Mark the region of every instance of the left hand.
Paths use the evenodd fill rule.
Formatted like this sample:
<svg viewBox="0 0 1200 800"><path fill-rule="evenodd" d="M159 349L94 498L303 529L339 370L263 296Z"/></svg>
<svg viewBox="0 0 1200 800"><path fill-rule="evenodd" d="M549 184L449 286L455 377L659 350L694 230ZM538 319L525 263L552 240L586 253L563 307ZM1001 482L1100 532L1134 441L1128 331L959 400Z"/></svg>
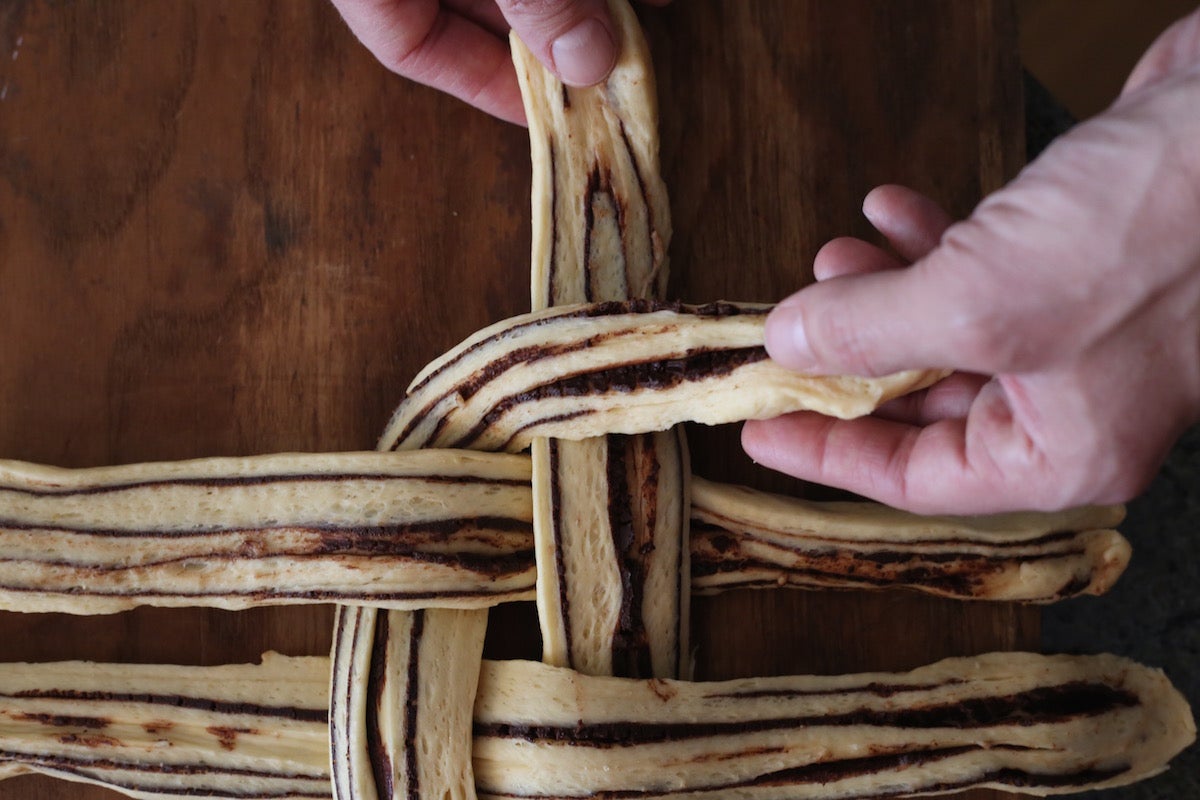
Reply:
<svg viewBox="0 0 1200 800"><path fill-rule="evenodd" d="M511 61L507 38L510 26L537 57L567 85L588 86L605 80L617 59L614 29L606 0L332 0L351 29L385 67L405 77L453 95L494 116L522 125L526 122L515 70ZM655 5L663 5L670 0L642 0Z"/></svg>

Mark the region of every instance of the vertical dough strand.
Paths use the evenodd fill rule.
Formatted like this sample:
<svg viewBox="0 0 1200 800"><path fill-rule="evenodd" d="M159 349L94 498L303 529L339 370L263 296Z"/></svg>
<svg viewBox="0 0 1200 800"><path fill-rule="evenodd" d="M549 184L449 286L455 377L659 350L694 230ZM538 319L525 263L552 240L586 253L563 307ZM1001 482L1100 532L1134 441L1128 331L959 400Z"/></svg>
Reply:
<svg viewBox="0 0 1200 800"><path fill-rule="evenodd" d="M566 87L538 61L515 34L510 42L529 125L532 171L531 308L536 311L554 306L636 298L661 299L665 294L671 225L668 195L658 167L658 118L655 82L649 51L637 18L627 0L609 0L620 55L606 82L591 88Z"/></svg>
<svg viewBox="0 0 1200 800"><path fill-rule="evenodd" d="M447 800L471 800L475 797L471 761L471 719L486 622L486 612L439 609L400 611L344 606L339 608L333 647L330 738L334 798L338 800L384 800L431 797Z"/></svg>
<svg viewBox="0 0 1200 800"><path fill-rule="evenodd" d="M373 771L368 734L369 725L366 710L371 700L368 684L375 633L375 625L379 608L338 606L335 625L331 661L330 716L328 729L333 795L338 800L380 800Z"/></svg>
<svg viewBox="0 0 1200 800"><path fill-rule="evenodd" d="M664 432L573 441L534 439L532 447L536 551L538 558L538 605L545 661L591 674L672 677L687 674L689 597L687 486L689 469L683 429ZM657 110L652 66L639 22L626 0L610 0L619 56L610 77L599 87L568 88L539 63L514 33L511 43L530 129L533 193L531 300L534 311L573 303L662 298L666 285L670 219L666 189L658 170Z"/></svg>
<svg viewBox="0 0 1200 800"><path fill-rule="evenodd" d="M574 442L542 439L534 443L533 464L541 457L552 466L549 491L533 492L543 519L549 520L550 535L538 537L538 598L545 662L594 674L617 674L629 677L686 674L688 653L686 645L691 590L689 556L679 530L690 483L684 438L675 430L644 437L611 437Z"/></svg>

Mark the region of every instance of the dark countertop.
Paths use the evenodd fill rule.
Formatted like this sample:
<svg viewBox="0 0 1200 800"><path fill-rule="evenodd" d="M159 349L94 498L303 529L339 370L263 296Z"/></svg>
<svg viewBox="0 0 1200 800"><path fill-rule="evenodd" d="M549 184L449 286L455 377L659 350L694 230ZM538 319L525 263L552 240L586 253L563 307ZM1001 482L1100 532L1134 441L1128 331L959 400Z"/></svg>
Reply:
<svg viewBox="0 0 1200 800"><path fill-rule="evenodd" d="M1107 595L1097 598L1080 598L1048 607L1043 614L1042 637L1044 652L1082 653L1111 652L1163 669L1192 705L1194 714L1200 707L1200 672L1197 660L1200 650L1200 559L1196 558L1200 528L1200 426L1195 426L1177 444L1149 490L1128 505L1128 519L1119 527L1133 545L1134 554L1128 571ZM1092 800L1177 800L1200 797L1200 748L1194 745L1173 760L1170 770L1157 778L1120 789L1081 795Z"/></svg>

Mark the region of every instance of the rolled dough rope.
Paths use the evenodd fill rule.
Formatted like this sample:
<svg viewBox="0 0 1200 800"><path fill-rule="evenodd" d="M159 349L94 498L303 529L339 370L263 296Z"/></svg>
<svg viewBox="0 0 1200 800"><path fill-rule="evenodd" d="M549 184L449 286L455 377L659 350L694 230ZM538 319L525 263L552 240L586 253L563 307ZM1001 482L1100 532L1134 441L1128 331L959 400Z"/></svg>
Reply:
<svg viewBox="0 0 1200 800"><path fill-rule="evenodd" d="M537 599L545 662L591 674L633 677L679 677L689 673L688 460L683 429L630 436L612 435L576 442L538 437L531 445L537 572ZM609 0L620 56L607 81L584 90L566 87L536 59L514 33L509 39L530 127L532 171L532 303L534 310L574 303L662 297L666 282L670 222L667 192L659 173L655 84L648 50L638 20L626 0Z"/></svg>
<svg viewBox="0 0 1200 800"><path fill-rule="evenodd" d="M427 599L419 609L386 611L364 606L338 605L332 643L331 694L336 704L329 717L328 734L335 800L420 800L421 796L446 800L475 800L475 784L470 749L470 725L478 663L483 650L488 614L486 606L451 611L458 603L447 593ZM515 496L516 480L503 486L495 484L485 489L512 509L529 510ZM469 508L474 515L482 506L455 505L464 500L433 491L429 499L442 502L449 517ZM523 550L518 569L529 579ZM411 458L438 458L417 452L405 454ZM516 589L515 582L503 588L507 594ZM363 686L363 669L372 679ZM485 555L481 565L495 555Z"/></svg>
<svg viewBox="0 0 1200 800"><path fill-rule="evenodd" d="M765 319L770 305L722 302L698 305L632 301L559 307L515 317L481 330L428 366L417 376L381 438L380 450L438 447L520 451L538 436L579 439L606 433L634 433L665 429L684 421L719 424L807 409L846 418L868 414L885 401L933 384L942 372L910 371L879 378L806 376L783 368L767 358L763 345Z"/></svg>
<svg viewBox="0 0 1200 800"><path fill-rule="evenodd" d="M326 731L334 800L389 800L431 798L474 800L476 795L471 754L471 715L487 623L487 609L429 609L410 611L340 605L335 619L328 699L332 700Z"/></svg>
<svg viewBox="0 0 1200 800"><path fill-rule="evenodd" d="M1057 513L1021 513L982 517L921 517L867 502L814 503L693 478L692 531L692 590L700 595L740 588L773 588L783 586L831 589L907 588L956 599L1001 599L1044 604L1080 594L1101 594L1109 590L1128 565L1131 551L1128 541L1112 528L1125 517L1121 506L1079 508Z"/></svg>
<svg viewBox="0 0 1200 800"><path fill-rule="evenodd" d="M672 235L668 192L660 175L657 98L651 59L641 27L628 1L609 0L620 56L605 83L585 89L567 87L541 65L520 39L512 35L510 42L529 124L532 168L532 239L531 304L534 311L554 306L613 300L663 298L668 281L667 250Z"/></svg>
<svg viewBox="0 0 1200 800"><path fill-rule="evenodd" d="M118 612L141 604L238 609L261 605L341 601L413 608L431 605L481 607L527 597L534 578L529 461L524 457L445 451L398 454L352 453L221 458L67 471L17 462L0 462L0 609L94 614Z"/></svg>
<svg viewBox="0 0 1200 800"><path fill-rule="evenodd" d="M141 605L239 607L341 601L411 609L435 602L476 609L535 597L529 460L526 456L442 451L405 453L289 454L68 470L10 461L0 464L0 609L81 614L123 610ZM906 588L967 599L1045 602L1109 589L1127 563L1130 545L1111 527L1123 516L1120 507L975 518L922 518L870 503L813 503L695 479L691 543L691 590L708 594L732 588L790 586L813 588Z"/></svg>
<svg viewBox="0 0 1200 800"><path fill-rule="evenodd" d="M1114 656L1052 657L1021 653L996 653L968 659L951 659L904 674L870 674L829 677L754 678L717 684L588 677L530 662L484 662L475 713L475 764L480 798L568 798L581 797L810 799L899 797L987 786L1041 796L1119 785L1153 775L1196 737L1189 705L1161 673Z"/></svg>
<svg viewBox="0 0 1200 800"><path fill-rule="evenodd" d="M329 798L330 790L328 739L329 659L322 657L289 657L267 652L261 664L202 667L71 662L0 665L0 778L33 772L70 780L102 785L132 797L162 799L193 795L227 798Z"/></svg>
<svg viewBox="0 0 1200 800"><path fill-rule="evenodd" d="M713 683L592 677L538 663L483 661L474 708L473 758L480 796L507 798L621 797L658 798L879 798L927 794L987 785L1030 794L1053 794L1117 785L1158 773L1196 734L1188 705L1160 672L1114 656L1055 657L1002 653L945 661L907 673L759 678ZM267 653L261 665L206 667L66 663L0 665L0 779L31 771L104 785L131 796L159 800L197 794L218 798L330 798L326 727L330 666L328 658L290 658ZM403 660L405 634L388 635L394 655Z"/></svg>
<svg viewBox="0 0 1200 800"><path fill-rule="evenodd" d="M406 612L366 608L341 616L334 636L330 722L334 797L343 800L381 800L394 797L470 800L476 796L470 766L472 753L471 720L487 615L469 611L434 609Z"/></svg>

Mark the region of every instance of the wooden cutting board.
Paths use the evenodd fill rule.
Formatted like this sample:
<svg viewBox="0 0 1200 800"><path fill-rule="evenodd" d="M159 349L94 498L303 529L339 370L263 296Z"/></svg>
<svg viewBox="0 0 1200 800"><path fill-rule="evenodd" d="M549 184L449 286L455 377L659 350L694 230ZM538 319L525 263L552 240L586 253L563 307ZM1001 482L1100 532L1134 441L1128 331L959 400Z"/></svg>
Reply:
<svg viewBox="0 0 1200 800"><path fill-rule="evenodd" d="M370 59L323 0L10 1L0 5L0 456L70 466L284 451L369 450L412 374L479 326L528 310L529 168L525 132L388 73ZM673 205L672 297L776 301L811 279L810 260L823 242L838 235L871 233L858 211L863 195L879 182L904 182L926 190L960 215L1022 164L1023 128L1013 9L1006 0L873 2L690 0L643 13L660 77L663 163ZM697 677L910 668L946 656L1037 645L1037 612L1004 605L965 605L908 595L763 591L696 602ZM266 648L296 654L325 652L330 640L330 610L321 607L238 612L144 610L102 618L0 614L0 661L68 659L214 664L255 659ZM695 431L691 441L696 473L795 494L812 490L751 466L730 429ZM489 649L494 656L538 655L532 607L501 608L493 615ZM24 776L0 784L0 798L98 798L115 796L99 789Z"/></svg>

